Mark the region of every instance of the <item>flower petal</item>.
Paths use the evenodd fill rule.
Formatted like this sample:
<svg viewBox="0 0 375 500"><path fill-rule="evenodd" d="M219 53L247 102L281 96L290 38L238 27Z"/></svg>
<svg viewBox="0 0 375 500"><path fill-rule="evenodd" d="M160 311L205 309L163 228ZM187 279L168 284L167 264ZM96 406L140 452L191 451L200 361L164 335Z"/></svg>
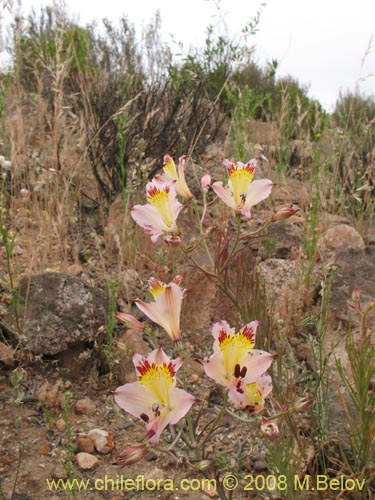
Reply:
<svg viewBox="0 0 375 500"><path fill-rule="evenodd" d="M147 304L138 299L135 302L138 308L154 322L163 328L174 341L181 339L180 324L180 317L182 301L184 291L176 283L172 282L165 286L165 289L157 293L155 297L155 301Z"/></svg>
<svg viewBox="0 0 375 500"><path fill-rule="evenodd" d="M169 413L171 414L170 423L173 425L177 423L180 419L184 417L194 403L197 401L195 397L183 390L178 388L173 388L170 395L171 403L173 406L173 410Z"/></svg>
<svg viewBox="0 0 375 500"><path fill-rule="evenodd" d="M203 361L203 367L206 375L214 380L219 384L225 386L229 383L228 375L223 362L223 358L220 352L216 352L209 358L205 358Z"/></svg>
<svg viewBox="0 0 375 500"><path fill-rule="evenodd" d="M154 399L150 393L143 388L139 382L135 382L126 384L117 388L114 394L115 401L119 407L134 416L139 418L143 414L149 415L151 406L154 402Z"/></svg>
<svg viewBox="0 0 375 500"><path fill-rule="evenodd" d="M216 182L212 184L212 188L217 196L222 199L223 202L228 206L233 209L236 209L236 204L233 195L232 191L228 188L224 188L222 182L220 181L221 182Z"/></svg>
<svg viewBox="0 0 375 500"><path fill-rule="evenodd" d="M267 371L275 357L276 356L262 350L252 349L242 361L242 365L247 367L247 371L245 376L243 380L244 385L255 382Z"/></svg>
<svg viewBox="0 0 375 500"><path fill-rule="evenodd" d="M167 231L171 230L165 223L163 219L157 210L151 205L147 204L148 205L138 205L134 206L131 210L131 215L135 222L143 228L149 234L153 234L157 232Z"/></svg>
<svg viewBox="0 0 375 500"><path fill-rule="evenodd" d="M273 185L272 181L268 179L263 179L259 180L256 180L251 183L248 188L246 195L245 208L250 208L266 198L270 195Z"/></svg>

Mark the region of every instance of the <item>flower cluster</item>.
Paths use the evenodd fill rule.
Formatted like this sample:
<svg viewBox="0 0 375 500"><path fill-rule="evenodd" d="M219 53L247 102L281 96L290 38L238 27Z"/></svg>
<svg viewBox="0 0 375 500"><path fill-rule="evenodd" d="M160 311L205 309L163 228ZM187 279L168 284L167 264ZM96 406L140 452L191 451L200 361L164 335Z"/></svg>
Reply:
<svg viewBox="0 0 375 500"><path fill-rule="evenodd" d="M196 399L185 391L176 387L176 374L183 362L182 357L172 360L164 353L163 349L159 348L151 352L147 358L137 354L133 354L133 362L137 375L137 382L126 384L118 388L115 392L115 401L122 409L134 416L142 419L146 425L146 435L153 445L157 445L163 430L170 424L176 424L189 410Z"/></svg>
<svg viewBox="0 0 375 500"><path fill-rule="evenodd" d="M163 175L158 175L148 182L146 188L148 204L144 205L137 205L132 208L131 214L136 223L144 229L145 233L151 235L152 242L156 243L158 239L163 233L167 233L166 241L172 244L179 244L179 230L176 222L180 211L185 207L177 199L177 194L188 201L194 198L186 182L185 175L185 163L188 155L184 155L179 158L178 170L172 157L165 154L164 159ZM227 159L222 160L226 167L229 179L225 188L222 181L215 182L211 185L211 178L209 173L205 174L200 181L204 193L211 186L216 195L238 214L244 215L247 219L251 219L251 208L269 196L271 192L273 184L269 179L253 180L258 160L254 158L245 164L238 162L232 162Z"/></svg>
<svg viewBox="0 0 375 500"><path fill-rule="evenodd" d="M187 391L186 375L182 377L184 389L177 388L177 372L181 369L184 375L180 321L182 302L187 290L180 287L182 276L176 276L171 282L165 283L152 276L148 281L152 298L148 303L136 298L135 303L139 310L153 322L162 328L173 341L179 356L173 359L166 354L146 324L128 313L118 313L117 318L136 331L151 336L155 349L147 356L133 354L133 361L138 381L118 387L114 395L116 403L125 411L142 420L146 427L146 435L154 446L158 445L162 433L169 424L173 425L186 416L197 399ZM225 187L222 181L211 183L211 176L207 171L201 179L203 206L202 215L197 210L197 202L187 184L185 177L186 155L179 157L178 168L170 155L164 155L163 173L153 178L146 186L147 204L134 206L130 214L151 238L155 244L163 234L166 243L181 244L181 235L177 225L177 218L185 206L178 200L178 196L193 205L200 226L201 238L208 252L202 225L208 205L207 196L209 188L240 216L250 219L252 207L269 196L273 185L270 179L253 180L257 162L256 157L245 164L224 159L229 179ZM232 328L224 319L212 325L213 345L213 355L200 360L206 375L225 388L224 412L228 400L236 410L243 410L250 414L258 414L264 409L265 400L272 390L272 381L267 372L274 358L270 353L254 348L258 321L249 322L239 330ZM118 463L125 465L139 461L146 453L146 445L138 445L129 448L119 456ZM295 213L294 207L290 206L274 215L273 220L281 220ZM229 259L234 254L235 246L229 254ZM189 430L195 434L190 420ZM210 276L215 276L215 266ZM239 233L235 245L240 241ZM196 442L194 435L191 442Z"/></svg>
<svg viewBox="0 0 375 500"><path fill-rule="evenodd" d="M212 334L214 338L213 353L211 357L204 359L202 363L205 373L211 378L228 390L229 396L237 409L245 409L251 413L259 413L264 407L264 401L272 389L272 381L270 376L265 374L275 356L263 351L254 349L256 332L258 321L254 321L246 325L237 332L224 321L219 321L212 326Z"/></svg>

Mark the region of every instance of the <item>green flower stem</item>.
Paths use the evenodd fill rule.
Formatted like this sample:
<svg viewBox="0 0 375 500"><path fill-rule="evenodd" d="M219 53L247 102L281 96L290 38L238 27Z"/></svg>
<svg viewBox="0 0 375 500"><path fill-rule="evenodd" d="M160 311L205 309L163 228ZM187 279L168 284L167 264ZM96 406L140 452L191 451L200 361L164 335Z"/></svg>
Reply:
<svg viewBox="0 0 375 500"><path fill-rule="evenodd" d="M219 423L220 423L227 409L228 399L228 390L226 390L224 394L223 402L222 407L220 411L212 423L208 431L206 436L201 444L201 447L210 439L217 428Z"/></svg>
<svg viewBox="0 0 375 500"><path fill-rule="evenodd" d="M237 229L236 238L231 250L224 264L221 268L219 272L219 273L223 272L228 265L230 261L234 254L239 242L240 242L240 234L241 218L241 214L237 214L236 216L237 220Z"/></svg>
<svg viewBox="0 0 375 500"><path fill-rule="evenodd" d="M240 239L243 240L253 237L253 236L258 234L266 229L271 225L272 221L271 219L261 226L261 227L254 231L246 234L241 237Z"/></svg>
<svg viewBox="0 0 375 500"><path fill-rule="evenodd" d="M203 268L189 253L184 247L180 247L185 256L199 269L207 275L216 278L217 276L216 274Z"/></svg>
<svg viewBox="0 0 375 500"><path fill-rule="evenodd" d="M201 460L201 455L200 451L197 447L197 444L194 431L192 419L189 412L185 417L188 427L189 435L191 443L192 448L194 448L198 460ZM186 369L183 363L181 368L183 387L186 392L188 391L188 387ZM177 342L176 345L178 353L181 358L185 358L181 342Z"/></svg>
<svg viewBox="0 0 375 500"><path fill-rule="evenodd" d="M198 225L199 233L203 235L204 234L203 230L202 223L197 202L197 201L194 197L193 202L194 213L195 213ZM210 251L209 250L205 237L203 240L203 244L213 269L214 269L214 261Z"/></svg>

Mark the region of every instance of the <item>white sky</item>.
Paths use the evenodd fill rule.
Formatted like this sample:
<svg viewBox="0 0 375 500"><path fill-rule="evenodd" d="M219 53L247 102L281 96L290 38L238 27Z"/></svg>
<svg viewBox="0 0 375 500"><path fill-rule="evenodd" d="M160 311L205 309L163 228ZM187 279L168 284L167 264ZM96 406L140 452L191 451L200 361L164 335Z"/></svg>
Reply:
<svg viewBox="0 0 375 500"><path fill-rule="evenodd" d="M289 74L296 78L302 83L309 85L311 97L317 98L328 110L332 109L340 90L354 90L358 82L362 91L369 94L375 94L375 77L367 76L375 72L375 44L365 59L362 69L361 64L375 30L375 0L263 0L266 4L262 9L262 14L258 33L251 39L256 48L255 59L261 64L272 59L277 59L279 63L278 76ZM156 10L160 10L163 30L166 41L170 41L170 34L187 45L203 42L207 25L217 23L217 11L212 1L201 0L106 0L101 2L93 0L65 0L68 9L82 24L105 17L115 21L124 13L138 29L153 18ZM254 16L261 6L261 0L221 0L220 4L231 36L241 33L242 27ZM41 5L51 4L50 0L22 0L22 12L28 12L33 5L37 12ZM365 81L358 80L363 77Z"/></svg>

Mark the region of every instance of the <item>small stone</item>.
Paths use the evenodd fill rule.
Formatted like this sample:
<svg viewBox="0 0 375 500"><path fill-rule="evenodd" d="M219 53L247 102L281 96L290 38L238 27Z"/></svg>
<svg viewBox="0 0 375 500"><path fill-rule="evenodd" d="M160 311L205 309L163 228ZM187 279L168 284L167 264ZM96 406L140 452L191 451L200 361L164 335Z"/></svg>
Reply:
<svg viewBox="0 0 375 500"><path fill-rule="evenodd" d="M78 436L77 441L78 448L82 451L88 453L93 453L95 448L94 443L89 437L85 436Z"/></svg>
<svg viewBox="0 0 375 500"><path fill-rule="evenodd" d="M98 429L94 429L88 432L88 436L93 442L96 450L100 453L105 454L109 453L113 448L114 446L112 433L104 430Z"/></svg>
<svg viewBox="0 0 375 500"><path fill-rule="evenodd" d="M86 396L86 397L82 399L77 401L75 405L75 411L77 414L84 415L90 415L94 413L96 408L95 404L93 402L90 398Z"/></svg>
<svg viewBox="0 0 375 500"><path fill-rule="evenodd" d="M91 470L95 468L99 463L99 459L95 456L91 454L83 452L76 454L76 458L77 464L80 470Z"/></svg>
<svg viewBox="0 0 375 500"><path fill-rule="evenodd" d="M82 274L83 270L82 266L79 264L73 264L69 266L68 265L67 272L70 274L72 274L76 276L80 276Z"/></svg>
<svg viewBox="0 0 375 500"><path fill-rule="evenodd" d="M59 418L56 422L56 426L57 430L61 432L65 431L66 427L66 424L63 418Z"/></svg>
<svg viewBox="0 0 375 500"><path fill-rule="evenodd" d="M193 373L190 377L190 382L193 383L197 383L199 381L199 377L198 375L194 373L194 375Z"/></svg>
<svg viewBox="0 0 375 500"><path fill-rule="evenodd" d="M265 462L260 460L258 460L254 462L254 471L257 472L263 471L267 469L267 466Z"/></svg>
<svg viewBox="0 0 375 500"><path fill-rule="evenodd" d="M14 351L11 347L6 344L2 342L0 342L0 362L4 364L5 366L9 367L13 367L15 363L14 355Z"/></svg>
<svg viewBox="0 0 375 500"><path fill-rule="evenodd" d="M4 465L10 465L12 462L10 457L8 456L10 455L3 455L1 456L0 457L0 463Z"/></svg>
<svg viewBox="0 0 375 500"><path fill-rule="evenodd" d="M52 446L50 442L46 440L43 440L39 448L39 453L42 455L48 455L52 450Z"/></svg>
<svg viewBox="0 0 375 500"><path fill-rule="evenodd" d="M50 384L47 382L42 385L37 392L36 396L39 401L43 403L47 406L51 408L55 408L61 405L62 400L62 396L61 391L64 390L64 384L62 380L58 379L54 385Z"/></svg>
<svg viewBox="0 0 375 500"><path fill-rule="evenodd" d="M68 478L67 473L63 466L61 464L57 464L52 474L53 479L57 479L56 480L60 479L64 480Z"/></svg>

